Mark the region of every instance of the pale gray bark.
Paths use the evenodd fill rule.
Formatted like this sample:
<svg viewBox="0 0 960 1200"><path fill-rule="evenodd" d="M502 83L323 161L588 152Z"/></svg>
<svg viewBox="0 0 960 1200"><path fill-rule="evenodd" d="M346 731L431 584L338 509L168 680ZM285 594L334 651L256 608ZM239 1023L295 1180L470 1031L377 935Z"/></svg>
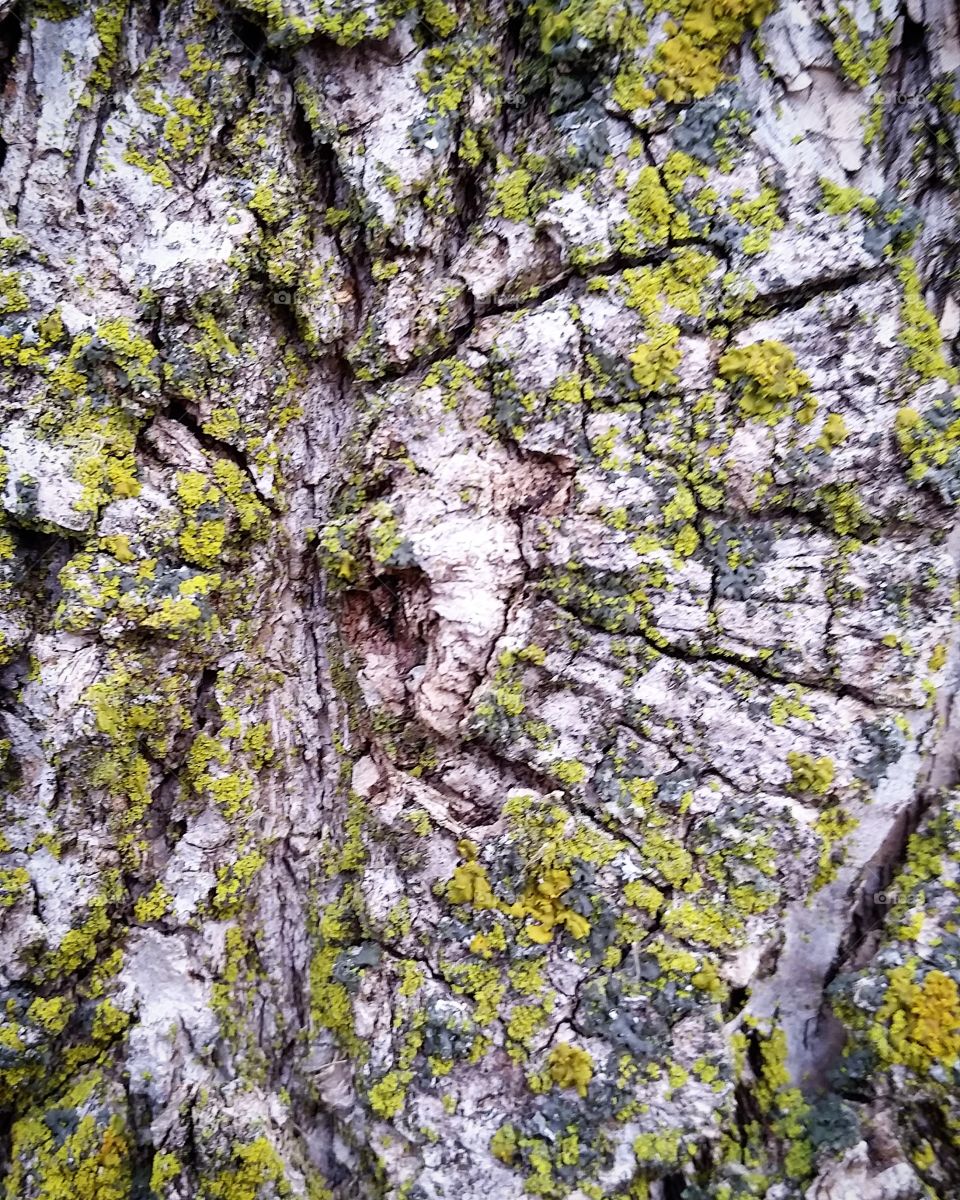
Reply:
<svg viewBox="0 0 960 1200"><path fill-rule="evenodd" d="M956 935L957 418L960 33L952 0L669 5L557 0L491 5L71 1L3 5L0 323L4 529L0 549L4 761L0 866L0 1154L7 1200L374 1197L892 1200L956 1194L960 960Z"/></svg>

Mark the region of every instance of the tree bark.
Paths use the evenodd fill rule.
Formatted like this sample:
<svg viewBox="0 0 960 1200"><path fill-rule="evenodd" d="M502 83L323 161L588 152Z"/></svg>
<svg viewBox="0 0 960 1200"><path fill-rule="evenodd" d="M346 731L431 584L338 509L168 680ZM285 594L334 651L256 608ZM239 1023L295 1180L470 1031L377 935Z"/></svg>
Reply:
<svg viewBox="0 0 960 1200"><path fill-rule="evenodd" d="M2 834L0 844L0 1163L7 1200L469 1198L872 1200L954 1195L960 1186L957 724L960 275L960 30L952 1L714 0L316 0L39 0L0 6L3 81L0 239Z"/></svg>

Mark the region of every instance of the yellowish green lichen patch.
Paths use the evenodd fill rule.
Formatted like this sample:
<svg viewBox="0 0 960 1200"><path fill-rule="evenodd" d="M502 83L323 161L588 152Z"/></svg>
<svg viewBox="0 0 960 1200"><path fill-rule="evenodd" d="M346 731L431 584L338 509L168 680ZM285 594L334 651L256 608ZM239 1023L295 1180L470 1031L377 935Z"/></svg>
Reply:
<svg viewBox="0 0 960 1200"><path fill-rule="evenodd" d="M820 796L827 794L831 789L835 776L835 765L829 757L815 758L811 755L791 750L787 756L787 764L791 772L789 790L798 794L812 794Z"/></svg>
<svg viewBox="0 0 960 1200"><path fill-rule="evenodd" d="M248 1143L234 1146L231 1156L232 1164L213 1176L201 1181L197 1200L258 1200L267 1195L283 1198L291 1195L291 1189L286 1177L281 1159L275 1148L268 1139L262 1137Z"/></svg>
<svg viewBox="0 0 960 1200"><path fill-rule="evenodd" d="M709 96L723 80L722 63L727 54L749 31L757 28L773 7L773 0L694 0L693 4L683 5L668 1L660 6L671 15L664 28L666 39L657 46L651 67L657 77L656 88L658 96L668 101L683 102Z"/></svg>
<svg viewBox="0 0 960 1200"><path fill-rule="evenodd" d="M960 1053L960 992L954 979L937 968L920 974L914 960L891 970L885 1000L877 1014L876 1024L868 1031L868 1037L884 1061L890 1063L901 1063L922 1074L934 1064L955 1061Z"/></svg>
<svg viewBox="0 0 960 1200"><path fill-rule="evenodd" d="M6 1195L10 1198L27 1195L46 1200L128 1200L131 1186L131 1144L124 1122L120 1116L80 1112L74 1128L64 1136L55 1137L54 1125L44 1119L44 1112L35 1112L14 1122L12 1127L11 1170L6 1182ZM56 1108L73 1112L91 1102L99 1079L93 1076L77 1084L57 1100Z"/></svg>
<svg viewBox="0 0 960 1200"><path fill-rule="evenodd" d="M575 1089L582 1098L586 1096L588 1086L593 1075L593 1061L589 1053L581 1048L562 1041L552 1048L547 1060L547 1072L550 1078L558 1087Z"/></svg>
<svg viewBox="0 0 960 1200"><path fill-rule="evenodd" d="M795 418L802 424L809 423L815 414L816 404L809 391L810 381L806 373L796 366L796 355L786 345L775 341L763 341L728 350L720 357L719 376L733 386L737 395L740 412L746 418L773 425L787 415L792 406L796 405Z"/></svg>

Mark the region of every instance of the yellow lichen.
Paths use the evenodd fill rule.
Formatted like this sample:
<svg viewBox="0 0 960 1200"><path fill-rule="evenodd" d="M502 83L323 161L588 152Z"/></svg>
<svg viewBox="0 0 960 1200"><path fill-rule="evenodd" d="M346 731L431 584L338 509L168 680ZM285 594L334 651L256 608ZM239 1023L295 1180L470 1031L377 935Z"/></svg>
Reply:
<svg viewBox="0 0 960 1200"><path fill-rule="evenodd" d="M550 1052L547 1062L547 1071L550 1078L560 1088L575 1088L581 1097L586 1096L588 1086L593 1075L593 1062L589 1053L581 1048L568 1043L558 1043Z"/></svg>

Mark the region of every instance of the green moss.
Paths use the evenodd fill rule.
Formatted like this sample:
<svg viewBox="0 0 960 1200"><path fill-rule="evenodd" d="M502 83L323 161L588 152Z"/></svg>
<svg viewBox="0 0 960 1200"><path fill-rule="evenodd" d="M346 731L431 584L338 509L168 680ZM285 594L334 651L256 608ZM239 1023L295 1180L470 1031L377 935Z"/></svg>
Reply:
<svg viewBox="0 0 960 1200"><path fill-rule="evenodd" d="M948 648L946 643L940 642L934 646L927 664L928 668L931 672L936 673L940 671L946 663L948 655Z"/></svg>
<svg viewBox="0 0 960 1200"><path fill-rule="evenodd" d="M151 180L155 184L165 189L172 189L174 180L169 168L161 161L151 161L144 153L127 147L122 156L123 161L142 170Z"/></svg>
<svg viewBox="0 0 960 1200"><path fill-rule="evenodd" d="M266 179L258 183L248 203L248 207L263 223L269 226L276 225L287 218L290 214L290 205L286 198L276 192L277 175L276 171L271 171Z"/></svg>
<svg viewBox="0 0 960 1200"><path fill-rule="evenodd" d="M628 113L649 107L656 98L656 93L650 85L648 73L643 67L630 62L619 70L614 80L612 91L612 100Z"/></svg>
<svg viewBox="0 0 960 1200"><path fill-rule="evenodd" d="M232 863L218 866L217 871L218 880L212 900L212 910L221 918L238 915L249 893L251 883L262 868L265 862L265 856L258 850L252 850Z"/></svg>
<svg viewBox="0 0 960 1200"><path fill-rule="evenodd" d="M141 418L134 413L160 396L157 350L123 318L103 322L94 334L78 334L65 357L48 371L50 404L40 423L46 436L57 435L74 453L74 475L84 486L83 498L75 505L80 512L95 512L110 499L138 495L134 449Z"/></svg>
<svg viewBox="0 0 960 1200"><path fill-rule="evenodd" d="M199 154L207 143L214 121L214 111L208 103L191 96L179 96L172 100L172 111L168 113L163 125L163 136L170 150L170 156L178 158L193 158Z"/></svg>
<svg viewBox="0 0 960 1200"><path fill-rule="evenodd" d="M266 18L267 29L278 43L290 47L300 46L320 33L341 46L354 46L365 39L380 40L386 38L400 16L404 14L409 6L404 0L386 0L374 6L371 13L363 7L312 4L308 8L309 16L290 15L287 6L276 0L246 0L246 8Z"/></svg>
<svg viewBox="0 0 960 1200"><path fill-rule="evenodd" d="M382 565L389 563L403 544L404 539L399 530L396 518L389 506L384 501L371 506L370 514L374 519L368 530L368 535L372 557L375 563Z"/></svg>
<svg viewBox="0 0 960 1200"><path fill-rule="evenodd" d="M340 518L326 524L319 534L318 546L325 569L334 585L352 582L357 578L360 567L357 551L357 541L358 521L354 518Z"/></svg>
<svg viewBox="0 0 960 1200"><path fill-rule="evenodd" d="M188 472L177 475L177 492L187 519L179 540L181 550L187 561L203 567L216 565L220 560L226 537L226 523L218 514L208 518L201 514L211 510L218 511L221 494L219 488L209 482L206 476L199 472Z"/></svg>
<svg viewBox="0 0 960 1200"><path fill-rule="evenodd" d="M81 698L92 714L98 732L102 737L102 747L92 768L91 780L95 786L104 788L116 805L114 825L120 835L123 850L135 852L132 840L152 800L151 770L144 749L157 759L168 753L168 736L184 727L189 718L182 704L185 680L183 675L175 671L158 683L137 659L131 660L132 670L123 665L127 660L117 653L113 660L114 670L87 690Z"/></svg>
<svg viewBox="0 0 960 1200"><path fill-rule="evenodd" d="M453 876L446 886L446 896L451 903L466 905L481 911L496 910L507 916L525 921L524 930L531 941L542 945L551 942L555 932L564 929L577 939L584 938L590 929L586 919L563 903L563 896L572 887L573 879L568 870L547 867L531 874L521 898L509 905L493 894L484 866L475 860L476 848L471 842L461 841L457 847L467 860L455 869ZM484 952L492 945L486 939L481 948Z"/></svg>
<svg viewBox="0 0 960 1200"><path fill-rule="evenodd" d="M54 952L50 955L47 974L57 977L76 973L96 959L103 940L110 931L111 925L104 901L98 899L90 904L90 915L82 925L67 932Z"/></svg>
<svg viewBox="0 0 960 1200"><path fill-rule="evenodd" d="M468 128L463 131L458 149L458 157L468 166L476 168L483 161L484 151L476 131Z"/></svg>
<svg viewBox="0 0 960 1200"><path fill-rule="evenodd" d="M490 1025L500 1016L500 1007L507 990L506 985L502 982L500 970L496 965L483 963L448 963L442 960L440 969L455 993L468 995L474 1002L473 1020L480 1026Z"/></svg>
<svg viewBox="0 0 960 1200"><path fill-rule="evenodd" d="M110 1043L120 1037L129 1026L131 1018L127 1013L115 1006L111 1000L106 999L97 1005L91 1029L91 1036L94 1042L103 1043Z"/></svg>
<svg viewBox="0 0 960 1200"><path fill-rule="evenodd" d="M16 272L0 272L0 315L4 315L28 311L29 299L20 287L19 278Z"/></svg>
<svg viewBox="0 0 960 1200"><path fill-rule="evenodd" d="M637 49L646 44L648 37L644 21L632 13L618 0L536 0L531 6L531 11L538 21L539 43L542 54L549 55L557 48L569 42L583 42L620 48L625 51Z"/></svg>
<svg viewBox="0 0 960 1200"><path fill-rule="evenodd" d="M692 857L680 840L654 829L649 829L644 837L640 850L641 856L657 873L665 884L674 887L680 887L690 893L698 892L702 884L699 874L695 872Z"/></svg>
<svg viewBox="0 0 960 1200"><path fill-rule="evenodd" d="M865 46L854 15L845 4L840 4L832 21L835 34L833 45L834 54L845 77L860 88L865 88L882 75L889 57L890 47L889 38L885 35L873 39Z"/></svg>
<svg viewBox="0 0 960 1200"><path fill-rule="evenodd" d="M242 1053L245 1059L243 1067L244 1075L249 1078L253 1072L257 1058L263 1054L248 1035L246 1043L241 1042L241 1020L245 995L258 984L257 958L255 948L242 929L235 924L229 926L225 931L223 964L219 978L213 983L211 1008L218 1019L223 1036L238 1054Z"/></svg>
<svg viewBox="0 0 960 1200"><path fill-rule="evenodd" d="M429 49L423 57L424 69L417 74L418 85L427 98L429 106L435 116L448 116L462 111L465 99L474 86L497 88L500 76L494 44L488 41L471 44L459 37L446 45Z"/></svg>
<svg viewBox="0 0 960 1200"><path fill-rule="evenodd" d="M744 927L742 921L733 913L725 912L720 906L705 904L695 905L688 900L667 910L663 919L663 927L671 936L715 949L741 946L744 940Z"/></svg>
<svg viewBox="0 0 960 1200"><path fill-rule="evenodd" d="M554 762L550 768L554 776L567 786L575 786L584 782L588 775L588 769L584 764L576 760Z"/></svg>
<svg viewBox="0 0 960 1200"><path fill-rule="evenodd" d="M829 413L825 421L822 430L815 443L820 448L827 452L844 443L850 434L842 415L835 413Z"/></svg>
<svg viewBox="0 0 960 1200"><path fill-rule="evenodd" d="M793 695L784 696L779 694L772 700L770 709L771 719L775 725L784 725L790 717L805 721L812 721L814 714L810 708L801 698L799 686L797 686Z"/></svg>
<svg viewBox="0 0 960 1200"><path fill-rule="evenodd" d="M491 1139L490 1146L491 1153L499 1160L507 1165L512 1165L515 1159L517 1151L517 1132L514 1126L510 1124L500 1126Z"/></svg>
<svg viewBox="0 0 960 1200"><path fill-rule="evenodd" d="M40 19L58 22L76 17L81 6L81 0L35 0L31 7L31 16L35 19Z"/></svg>
<svg viewBox="0 0 960 1200"><path fill-rule="evenodd" d="M908 478L917 484L939 468L947 467L952 461L960 447L960 413L944 427L941 421L932 422L911 407L903 407L896 413L895 430L898 447L909 462Z"/></svg>
<svg viewBox="0 0 960 1200"><path fill-rule="evenodd" d="M869 524L869 516L863 504L855 484L845 483L827 485L816 490L817 504L822 508L833 530L840 535L854 534L863 526Z"/></svg>
<svg viewBox="0 0 960 1200"><path fill-rule="evenodd" d="M48 999L37 997L31 1002L27 1014L30 1019L40 1026L49 1034L55 1036L63 1031L76 1008L75 1003L64 996L59 996Z"/></svg>
<svg viewBox="0 0 960 1200"><path fill-rule="evenodd" d="M506 1026L506 1033L509 1040L508 1052L515 1061L520 1061L524 1058L535 1034L546 1026L554 1004L554 998L551 992L545 996L542 1004L516 1005L510 1011Z"/></svg>
<svg viewBox="0 0 960 1200"><path fill-rule="evenodd" d="M352 890L348 888L343 896L331 904L322 912L317 933L317 945L311 960L309 974L311 1020L315 1026L329 1030L352 1059L362 1061L369 1053L368 1048L356 1035L351 997L345 985L336 978L334 973L337 962L343 949L353 944L353 923L351 915Z"/></svg>
<svg viewBox="0 0 960 1200"><path fill-rule="evenodd" d="M647 340L635 348L630 354L631 376L642 396L674 387L678 381L676 371L681 361L681 355L677 345L679 338L679 329L674 325L658 324L650 329Z"/></svg>
<svg viewBox="0 0 960 1200"><path fill-rule="evenodd" d="M637 1135L633 1142L632 1147L639 1164L648 1167L654 1167L660 1169L676 1166L679 1162L682 1142L682 1133L678 1130L664 1130Z"/></svg>
<svg viewBox="0 0 960 1200"><path fill-rule="evenodd" d="M632 906L640 909L652 917L657 915L664 903L664 895L658 888L638 880L629 882L624 885L623 892L625 900Z"/></svg>

